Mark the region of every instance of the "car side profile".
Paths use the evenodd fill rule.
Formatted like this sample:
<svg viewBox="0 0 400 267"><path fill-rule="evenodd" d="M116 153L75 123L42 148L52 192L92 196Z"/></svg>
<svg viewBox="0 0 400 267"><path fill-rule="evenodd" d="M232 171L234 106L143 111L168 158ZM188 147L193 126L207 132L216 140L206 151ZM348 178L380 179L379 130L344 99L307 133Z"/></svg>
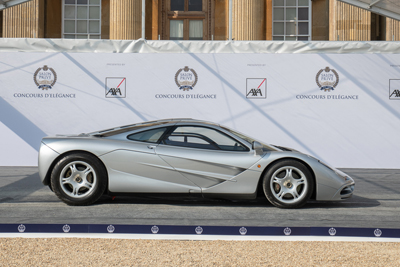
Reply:
<svg viewBox="0 0 400 267"><path fill-rule="evenodd" d="M39 154L39 173L42 183L49 186L62 201L69 205L89 205L95 202L104 194L116 195L129 193L134 194L158 194L163 193L200 195L204 197L214 197L234 199L255 199L260 191L274 205L281 208L298 208L306 204L310 198L320 201L340 201L351 197L354 190L354 180L346 174L326 164L315 158L292 149L263 143L229 128L215 123L190 119L168 119L140 123L89 133L72 136L43 137Z"/></svg>

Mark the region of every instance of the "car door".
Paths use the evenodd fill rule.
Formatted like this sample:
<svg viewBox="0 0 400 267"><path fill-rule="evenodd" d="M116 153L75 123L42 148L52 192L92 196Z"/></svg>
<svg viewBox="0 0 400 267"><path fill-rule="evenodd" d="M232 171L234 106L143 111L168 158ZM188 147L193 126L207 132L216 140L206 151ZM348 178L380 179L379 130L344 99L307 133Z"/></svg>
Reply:
<svg viewBox="0 0 400 267"><path fill-rule="evenodd" d="M156 153L166 162L191 181L202 189L203 192L209 188L214 187L223 183L236 182L236 178L245 172L251 166L261 159L261 155L255 155L254 151L249 148L230 136L215 128L202 126L184 125L178 125L167 135L163 139L156 149Z"/></svg>
<svg viewBox="0 0 400 267"><path fill-rule="evenodd" d="M110 176L109 183L109 188L111 192L126 192L149 193L179 193L200 192L200 188L176 170L170 165L158 156L155 152L159 139L168 128L166 127L161 127L127 134L123 137L125 140L122 146L124 148L116 149L106 154L101 157L106 164Z"/></svg>

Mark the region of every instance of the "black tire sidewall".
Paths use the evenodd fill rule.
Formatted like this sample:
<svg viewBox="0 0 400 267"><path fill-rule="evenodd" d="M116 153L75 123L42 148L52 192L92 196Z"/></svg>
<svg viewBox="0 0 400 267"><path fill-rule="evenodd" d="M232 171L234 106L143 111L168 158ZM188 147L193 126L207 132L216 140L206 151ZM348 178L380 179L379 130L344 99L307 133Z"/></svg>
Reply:
<svg viewBox="0 0 400 267"><path fill-rule="evenodd" d="M282 160L275 163L268 169L263 178L263 190L266 197L270 203L277 207L282 208L298 208L304 206L310 198L313 192L314 188L314 181L311 173L309 169L302 163L295 160L291 160ZM277 170L282 167L294 167L298 169L303 172L306 177L307 183L308 185L306 189L307 191L302 199L295 203L285 203L278 200L274 195L271 190L270 185L273 173Z"/></svg>
<svg viewBox="0 0 400 267"><path fill-rule="evenodd" d="M89 205L93 203L99 199L103 194L106 188L107 184L107 173L104 167L98 158L90 154L82 153L73 153L75 154L70 154L63 157L56 163L52 171L51 176L51 185L52 189L59 199L69 205L77 206L82 205ZM97 182L90 194L84 197L80 198L74 198L66 194L61 187L60 180L60 176L63 169L66 165L75 161L81 161L86 163L92 167L96 175Z"/></svg>

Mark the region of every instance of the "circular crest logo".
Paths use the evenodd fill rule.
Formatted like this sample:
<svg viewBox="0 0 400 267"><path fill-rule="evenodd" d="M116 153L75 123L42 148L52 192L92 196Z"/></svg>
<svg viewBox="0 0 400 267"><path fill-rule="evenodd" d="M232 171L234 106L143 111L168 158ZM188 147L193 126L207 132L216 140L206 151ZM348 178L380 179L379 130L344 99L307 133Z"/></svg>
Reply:
<svg viewBox="0 0 400 267"><path fill-rule="evenodd" d="M329 235L334 236L336 235L336 229L334 228L330 228L328 231Z"/></svg>
<svg viewBox="0 0 400 267"><path fill-rule="evenodd" d="M380 237L382 235L382 231L379 229L375 229L374 232L374 234L376 237Z"/></svg>
<svg viewBox="0 0 400 267"><path fill-rule="evenodd" d="M109 233L113 233L115 231L115 227L113 225L109 225L108 227L107 225L107 232Z"/></svg>
<svg viewBox="0 0 400 267"><path fill-rule="evenodd" d="M246 235L247 233L247 229L245 227L241 227L239 230L239 233L242 235Z"/></svg>
<svg viewBox="0 0 400 267"><path fill-rule="evenodd" d="M328 67L324 68L326 69L322 69L317 73L316 78L316 82L320 89L321 90L330 92L332 90L338 85L339 81L339 76L337 72L333 69L331 69Z"/></svg>
<svg viewBox="0 0 400 267"><path fill-rule="evenodd" d="M178 70L175 75L175 81L180 90L187 91L192 90L197 83L198 79L197 73L196 73L194 69L192 69L187 66L185 66L185 67Z"/></svg>
<svg viewBox="0 0 400 267"><path fill-rule="evenodd" d="M25 232L26 228L22 223L21 225L19 225L17 229L18 229L18 231L22 233L23 232Z"/></svg>
<svg viewBox="0 0 400 267"><path fill-rule="evenodd" d="M57 75L54 69L50 68L46 65L44 65L43 68L38 68L35 72L33 76L34 81L38 88L44 90L52 89L57 80Z"/></svg>
<svg viewBox="0 0 400 267"><path fill-rule="evenodd" d="M71 229L69 225L67 225L67 224L62 227L63 232L68 233L70 230Z"/></svg>
<svg viewBox="0 0 400 267"><path fill-rule="evenodd" d="M203 228L199 226L198 225L195 229L196 234L202 234L203 230Z"/></svg>
<svg viewBox="0 0 400 267"><path fill-rule="evenodd" d="M155 226L153 226L151 227L151 231L153 234L157 234L159 231L159 227Z"/></svg>
<svg viewBox="0 0 400 267"><path fill-rule="evenodd" d="M287 227L283 230L283 231L286 236L287 234L287 236L291 234L291 229Z"/></svg>

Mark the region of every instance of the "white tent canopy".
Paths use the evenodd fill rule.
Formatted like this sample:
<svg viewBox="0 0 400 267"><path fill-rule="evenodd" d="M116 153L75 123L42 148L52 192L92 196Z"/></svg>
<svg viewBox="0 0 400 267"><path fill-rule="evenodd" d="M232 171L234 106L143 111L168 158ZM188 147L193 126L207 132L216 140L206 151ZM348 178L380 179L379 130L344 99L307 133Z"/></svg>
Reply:
<svg viewBox="0 0 400 267"><path fill-rule="evenodd" d="M365 9L374 13L391 18L396 20L400 20L400 1L398 0L338 0L355 6L356 6L360 8Z"/></svg>
<svg viewBox="0 0 400 267"><path fill-rule="evenodd" d="M2 10L6 8L26 2L31 1L29 0L0 0L0 10Z"/></svg>

